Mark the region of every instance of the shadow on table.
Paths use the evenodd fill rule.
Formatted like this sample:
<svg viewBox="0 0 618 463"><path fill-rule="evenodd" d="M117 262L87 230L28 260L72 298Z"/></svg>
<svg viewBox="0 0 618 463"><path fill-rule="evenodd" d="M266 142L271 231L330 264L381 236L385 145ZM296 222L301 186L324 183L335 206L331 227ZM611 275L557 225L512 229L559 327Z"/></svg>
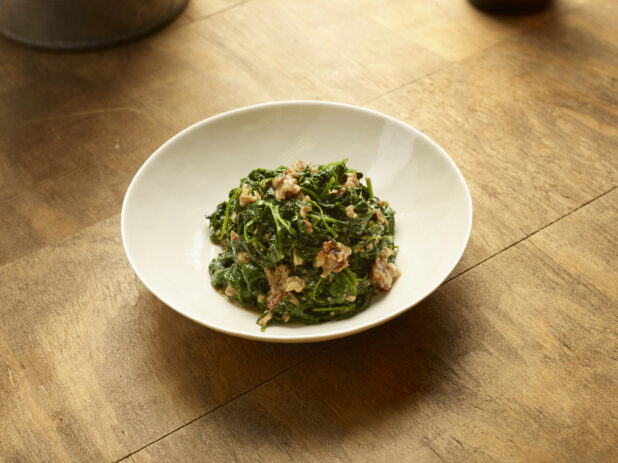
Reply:
<svg viewBox="0 0 618 463"><path fill-rule="evenodd" d="M360 428L369 440L373 429L377 432L382 422L388 422L391 432L400 424L420 423L428 417L409 418L415 414L452 406L475 382L461 366L461 357L466 355L469 347L481 343L473 338L461 305L453 301L466 297L453 284L429 298L406 314L381 327L346 340L288 373L279 377L230 406L230 411L222 411L223 418L217 417L217 424L229 423L231 433L255 437L255 429L267 429L270 435L279 435L294 440L300 435L320 443L337 441L355 428Z"/></svg>
<svg viewBox="0 0 618 463"><path fill-rule="evenodd" d="M138 348L140 352L146 349L154 372L167 391L179 395L173 399L183 402L196 412L204 413L210 407L227 401L308 357L324 348L326 343L286 345L251 341L222 334L200 325L180 315L161 302L140 283L140 297L134 308L140 319L136 323L149 325L146 338Z"/></svg>
<svg viewBox="0 0 618 463"><path fill-rule="evenodd" d="M206 406L227 401L271 377L275 377L190 426L204 434L205 443L210 438L206 429L216 420L217 432L234 436L235 445L250 447L265 436L277 436L278 440L297 440L299 435L321 442L336 439L357 426L369 429L383 421L400 420L402 416L421 412L420 403L424 403L423 412L453 405L475 382L461 366L461 359L473 345L478 350L482 344L474 335L464 310L466 293L461 287L450 284L407 313L383 326L343 340L316 344L294 345L269 344L244 340L217 333L185 319L148 295L143 295L156 325L150 341L151 352L165 371L158 376L165 378L171 389L182 395L181 400ZM298 363L296 367L277 376L282 371ZM430 409L426 406L431 397Z"/></svg>

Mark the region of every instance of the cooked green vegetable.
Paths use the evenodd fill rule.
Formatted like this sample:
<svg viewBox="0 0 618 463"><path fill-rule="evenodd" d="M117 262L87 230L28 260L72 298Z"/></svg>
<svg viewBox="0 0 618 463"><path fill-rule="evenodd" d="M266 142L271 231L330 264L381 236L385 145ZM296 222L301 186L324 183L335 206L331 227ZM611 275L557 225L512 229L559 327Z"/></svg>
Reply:
<svg viewBox="0 0 618 463"><path fill-rule="evenodd" d="M223 252L209 264L211 283L237 304L260 311L258 323L264 328L268 323L298 321L308 324L351 317L368 307L372 295L378 290L388 290L400 273L393 263L395 259L394 230L394 212L387 203L374 196L370 180L366 179L367 187L359 182L364 174L347 168L345 160L315 167L298 161L291 168L281 167L273 170L256 169L240 180L240 186L230 191L228 200L219 204L209 217L212 241L223 246Z"/></svg>

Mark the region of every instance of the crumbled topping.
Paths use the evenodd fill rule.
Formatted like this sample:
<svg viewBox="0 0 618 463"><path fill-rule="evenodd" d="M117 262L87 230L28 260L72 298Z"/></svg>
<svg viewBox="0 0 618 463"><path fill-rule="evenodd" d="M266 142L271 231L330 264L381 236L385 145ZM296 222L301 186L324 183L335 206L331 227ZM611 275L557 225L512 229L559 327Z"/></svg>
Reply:
<svg viewBox="0 0 618 463"><path fill-rule="evenodd" d="M261 316L257 323L261 326L266 326L267 323L272 319L273 315L273 313L271 312L266 312L265 314Z"/></svg>
<svg viewBox="0 0 618 463"><path fill-rule="evenodd" d="M304 222L307 232L307 233L312 234L313 232L313 226L311 222L309 220L305 218L304 220L303 218L303 224Z"/></svg>
<svg viewBox="0 0 618 463"><path fill-rule="evenodd" d="M242 265L246 264L250 262L250 257L248 252L240 252L239 254L238 252L237 258L240 265Z"/></svg>
<svg viewBox="0 0 618 463"><path fill-rule="evenodd" d="M236 232L232 230L230 233L230 237L232 241L237 241L239 240L239 236Z"/></svg>
<svg viewBox="0 0 618 463"><path fill-rule="evenodd" d="M261 199L259 192L255 192L251 193L248 186L246 184L242 184L242 191L239 197L239 203L241 207L243 207L250 203L253 203Z"/></svg>
<svg viewBox="0 0 618 463"><path fill-rule="evenodd" d="M388 223L384 215L381 210L377 209L374 210L374 215L378 221L379 222L385 225Z"/></svg>
<svg viewBox="0 0 618 463"><path fill-rule="evenodd" d="M289 276L286 281L285 286L285 291L288 292L294 291L297 292L301 292L304 290L305 286L305 280L304 280L297 276Z"/></svg>
<svg viewBox="0 0 618 463"><path fill-rule="evenodd" d="M276 199L280 200L284 200L297 194L300 192L300 187L298 184L296 171L289 169L287 169L283 175L275 178L272 182L274 190L274 195Z"/></svg>
<svg viewBox="0 0 618 463"><path fill-rule="evenodd" d="M315 265L322 268L322 277L327 277L332 273L336 273L341 271L349 265L348 258L352 252L350 248L341 243L333 241L323 242L323 249L317 253Z"/></svg>
<svg viewBox="0 0 618 463"><path fill-rule="evenodd" d="M356 173L348 173L346 174L347 178L344 184L345 187L350 188L358 187L360 184Z"/></svg>
<svg viewBox="0 0 618 463"><path fill-rule="evenodd" d="M311 169L311 173L315 174L316 173L320 170L310 162L307 164L309 165Z"/></svg>
<svg viewBox="0 0 618 463"><path fill-rule="evenodd" d="M384 260L388 260L388 258L395 252L386 246L385 248L383 248L379 255L380 258Z"/></svg>
<svg viewBox="0 0 618 463"><path fill-rule="evenodd" d="M267 298L267 307L272 310L280 303L283 298L285 291L284 286L290 271L288 267L284 264L276 266L274 270L271 270L267 268L264 269L270 288Z"/></svg>
<svg viewBox="0 0 618 463"><path fill-rule="evenodd" d="M289 312L285 312L282 317L282 320L287 323L291 318L292 314Z"/></svg>
<svg viewBox="0 0 618 463"><path fill-rule="evenodd" d="M378 206L383 207L387 204L387 202L383 200L380 200L377 202Z"/></svg>
<svg viewBox="0 0 618 463"><path fill-rule="evenodd" d="M288 266L284 264L280 264L272 270L266 268L264 271L267 277L270 288L267 298L267 307L272 311L287 295L295 306L299 303L298 299L291 292L302 292L305 287L306 281L296 276L290 276L290 270Z"/></svg>
<svg viewBox="0 0 618 463"><path fill-rule="evenodd" d="M392 263L388 262L388 259L393 252L390 248L384 248L376 259L372 266L370 276L372 282L376 288L385 291L390 290L394 281L401 276L401 271Z"/></svg>
<svg viewBox="0 0 618 463"><path fill-rule="evenodd" d="M299 214L301 218L306 219L307 217L307 213L312 210L312 206L310 204L302 207Z"/></svg>
<svg viewBox="0 0 618 463"><path fill-rule="evenodd" d="M303 264L304 262L304 260L300 257L297 254L295 248L293 251L293 262L295 266L299 266Z"/></svg>
<svg viewBox="0 0 618 463"><path fill-rule="evenodd" d="M292 170L298 172L296 171L301 171L305 169L307 165L302 161L299 160L295 162L294 163L291 167Z"/></svg>
<svg viewBox="0 0 618 463"><path fill-rule="evenodd" d="M229 297L232 297L236 295L237 293L236 289L235 289L230 285L228 284L224 292L225 295Z"/></svg>
<svg viewBox="0 0 618 463"><path fill-rule="evenodd" d="M345 297L345 300L352 302L354 302L356 300L356 296L352 295L349 295Z"/></svg>
<svg viewBox="0 0 618 463"><path fill-rule="evenodd" d="M355 213L354 209L354 206L351 204L345 208L346 216L351 219L355 219L359 216Z"/></svg>

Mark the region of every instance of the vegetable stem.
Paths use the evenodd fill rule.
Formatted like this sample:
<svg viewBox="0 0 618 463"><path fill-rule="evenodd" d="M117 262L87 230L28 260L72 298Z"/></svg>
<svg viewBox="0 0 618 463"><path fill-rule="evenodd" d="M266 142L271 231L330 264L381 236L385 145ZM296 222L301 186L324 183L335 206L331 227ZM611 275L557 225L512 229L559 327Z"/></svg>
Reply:
<svg viewBox="0 0 618 463"><path fill-rule="evenodd" d="M320 277L314 288L312 295L312 299L317 302L322 303L326 303L326 301L323 301L316 298L316 294L319 287L324 280L324 279Z"/></svg>
<svg viewBox="0 0 618 463"><path fill-rule="evenodd" d="M250 220L250 221L246 223L244 227L243 232L244 237L247 242L251 242L251 240L249 237L247 232L249 227L254 223L254 220Z"/></svg>
<svg viewBox="0 0 618 463"><path fill-rule="evenodd" d="M374 196L373 191L371 179L372 178L366 177L366 182L369 194L369 198L368 199L372 198Z"/></svg>
<svg viewBox="0 0 618 463"><path fill-rule="evenodd" d="M279 210L279 205L276 205L275 208L276 216L276 220L278 220L286 229L289 232L293 235L297 234L296 233L291 227L290 223L286 220L281 217Z"/></svg>
<svg viewBox="0 0 618 463"><path fill-rule="evenodd" d="M337 238L338 236L337 232L336 232L329 226L325 217L322 209L317 202L312 202L318 209L320 212L320 217L325 227L334 238Z"/></svg>
<svg viewBox="0 0 618 463"><path fill-rule="evenodd" d="M221 233L218 240L222 240L224 238L229 218L229 214L231 203L238 197L239 193L238 189L233 190L235 191L231 198L230 197L228 201L226 207L224 221L222 227Z"/></svg>
<svg viewBox="0 0 618 463"><path fill-rule="evenodd" d="M353 309L355 307L352 305L345 305L341 306L327 307L314 308L313 311L321 312L334 311L345 311Z"/></svg>
<svg viewBox="0 0 618 463"><path fill-rule="evenodd" d="M259 182L261 188L264 189L265 189L266 183L268 183L270 181L274 180L274 177L270 177L272 178L266 178Z"/></svg>
<svg viewBox="0 0 618 463"><path fill-rule="evenodd" d="M356 285L357 287L358 282L355 275L354 274L349 268L345 268L343 272L342 273L343 278L347 281L346 282L352 293L355 298L357 295L357 290Z"/></svg>
<svg viewBox="0 0 618 463"><path fill-rule="evenodd" d="M320 198L324 198L328 192L335 181L335 177L331 177L329 181L319 194Z"/></svg>
<svg viewBox="0 0 618 463"><path fill-rule="evenodd" d="M319 201L320 199L320 198L316 193L309 189L304 187L300 187L301 191L307 194L311 197L316 201Z"/></svg>
<svg viewBox="0 0 618 463"><path fill-rule="evenodd" d="M271 212L276 229L276 233L277 245L280 257L282 260L285 256L283 249L282 239L281 232L282 232L277 216L278 215L275 208L271 203L265 203Z"/></svg>

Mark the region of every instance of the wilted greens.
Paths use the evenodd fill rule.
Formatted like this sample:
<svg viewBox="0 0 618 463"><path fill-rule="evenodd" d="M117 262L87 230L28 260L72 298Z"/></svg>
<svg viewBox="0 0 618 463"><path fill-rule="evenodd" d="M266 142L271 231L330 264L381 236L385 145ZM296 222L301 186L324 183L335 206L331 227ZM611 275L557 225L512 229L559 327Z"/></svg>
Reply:
<svg viewBox="0 0 618 463"><path fill-rule="evenodd" d="M263 327L270 323L296 321L311 324L351 317L368 307L372 296L378 290L388 290L400 273L393 263L395 258L394 231L394 212L387 203L374 196L370 179L361 184L363 173L347 168L345 160L317 166L298 161L291 168L256 169L240 180L239 187L230 190L228 200L219 204L214 212L208 216L212 241L221 245L224 250L208 265L212 284L236 303L261 312L257 322Z"/></svg>

